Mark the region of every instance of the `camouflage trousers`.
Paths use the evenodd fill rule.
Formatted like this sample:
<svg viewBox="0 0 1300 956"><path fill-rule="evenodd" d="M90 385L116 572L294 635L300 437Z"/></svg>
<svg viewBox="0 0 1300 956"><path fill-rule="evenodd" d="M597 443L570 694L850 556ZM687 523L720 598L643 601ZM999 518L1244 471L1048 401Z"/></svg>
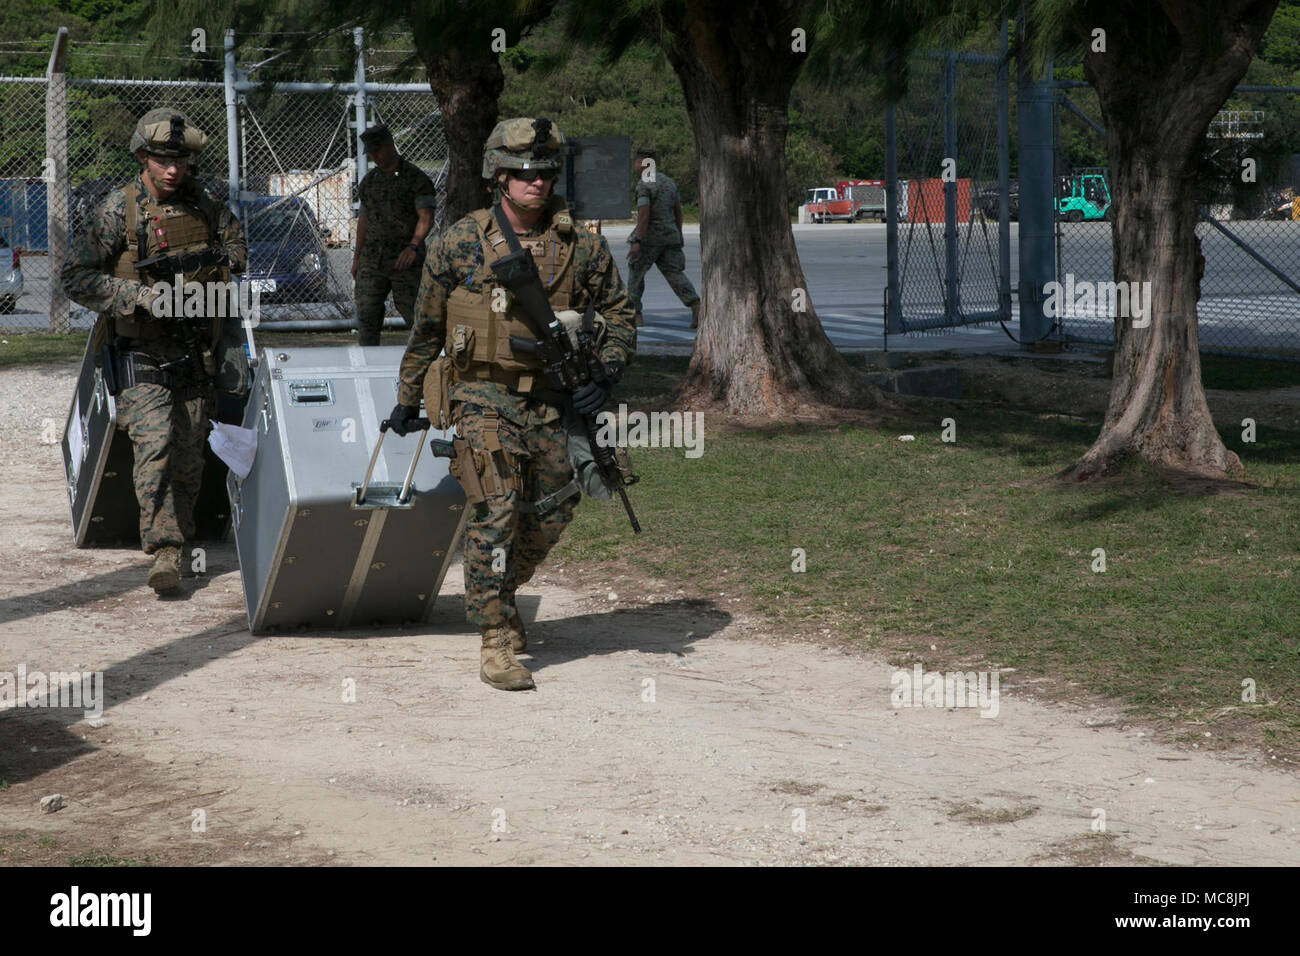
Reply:
<svg viewBox="0 0 1300 956"><path fill-rule="evenodd" d="M685 306L690 307L701 299L685 273L685 255L681 246L648 246L642 245L640 254L628 261L628 295L639 314L646 275L650 268L657 265L670 287Z"/></svg>
<svg viewBox="0 0 1300 956"><path fill-rule="evenodd" d="M201 483L204 464L204 445L209 429L209 418L216 410L211 398L197 397L182 401L173 401L173 391L159 384L138 384L123 390L117 398L118 427L126 430L132 442L134 455L133 481L140 512L140 533L143 551L150 555L163 546L183 546L185 540L195 536L194 509Z"/></svg>
<svg viewBox="0 0 1300 956"><path fill-rule="evenodd" d="M380 260L362 258L359 262L354 291L359 335L359 345L380 345L380 335L384 322L386 300L391 290L395 307L403 319L405 328L411 328L414 312L415 300L423 267L423 257L417 257L413 265L401 271L395 268L395 256Z"/></svg>
<svg viewBox="0 0 1300 956"><path fill-rule="evenodd" d="M465 526L464 565L467 620L482 631L505 626L515 610L516 589L530 579L572 518L579 496L571 497L543 516L521 510L521 502L533 502L560 489L574 477L568 456L566 431L561 423L523 427L504 417L497 419L497 438L502 450L498 467L509 468L512 463L518 473L518 489L497 495L488 495L487 500L471 507ZM469 441L476 461L488 462L484 409L467 403L455 409L457 434Z"/></svg>

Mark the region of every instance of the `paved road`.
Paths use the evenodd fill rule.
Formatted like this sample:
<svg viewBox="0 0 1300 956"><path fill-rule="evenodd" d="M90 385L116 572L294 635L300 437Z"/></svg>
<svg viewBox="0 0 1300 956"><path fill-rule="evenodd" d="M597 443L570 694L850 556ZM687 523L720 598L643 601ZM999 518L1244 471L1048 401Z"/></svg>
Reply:
<svg viewBox="0 0 1300 956"><path fill-rule="evenodd" d="M793 226L797 247L814 308L832 342L844 349L880 349L883 343L883 299L886 282L885 227L879 224L827 224ZM689 311L683 307L656 269L647 276L643 305L645 327L639 331L638 344L644 346L690 345L694 335L689 328ZM1013 345L997 325L959 329L921 336L891 337L890 347L919 350L978 349ZM685 227L687 272L696 288L700 288L699 226ZM605 233L621 264L625 261L630 226L606 227ZM1007 326L1018 336L1018 323Z"/></svg>
<svg viewBox="0 0 1300 956"><path fill-rule="evenodd" d="M829 337L841 349L878 349L883 343L883 298L886 281L885 227L880 224L838 224L794 226L794 235L814 307ZM1300 296L1265 266L1212 227L1201 225L1207 269L1200 306L1200 338L1203 345L1271 350L1300 348ZM942 312L942 290L935 278L935 263L943 261L942 228L905 230L900 245L905 264L904 303L909 315ZM656 270L648 275L643 307L646 323L639 336L643 347L689 347L693 340L688 313ZM987 232L980 226L961 231L960 248L964 303L971 307L992 310L996 305L995 232L991 224ZM1104 281L1111 278L1109 225L1104 223L1064 224L1061 246L1061 272L1072 274L1077 281ZM1248 221L1228 224L1270 264L1300 276L1300 223ZM890 347L909 350L982 350L1015 346L996 324L891 338ZM20 315L0 317L0 328L46 328L44 286L48 281L48 259L30 255L23 260L27 291L19 304ZM344 292L339 303L263 307L263 320L333 318L350 314L350 295ZM1103 341L1110 338L1111 318L1092 312L1068 312L1064 327L1071 336ZM700 287L699 226L686 226L687 273ZM604 231L623 266L630 226L613 226ZM347 280L348 249L336 249L329 256L342 292ZM1011 258L1013 301L1018 290L1017 249L1018 227L1013 223ZM74 326L88 329L90 315L75 309ZM1009 331L1018 337L1018 308L1014 306Z"/></svg>

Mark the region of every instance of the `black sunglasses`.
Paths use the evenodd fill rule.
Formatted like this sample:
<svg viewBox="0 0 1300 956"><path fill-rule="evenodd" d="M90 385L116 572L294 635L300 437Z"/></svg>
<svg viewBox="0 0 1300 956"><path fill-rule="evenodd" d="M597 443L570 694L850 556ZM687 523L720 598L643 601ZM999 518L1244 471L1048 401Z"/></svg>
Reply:
<svg viewBox="0 0 1300 956"><path fill-rule="evenodd" d="M529 169L525 170L515 169L511 169L506 171L510 177L514 179L527 182L539 179L546 181L552 180L557 177L558 171L554 169Z"/></svg>

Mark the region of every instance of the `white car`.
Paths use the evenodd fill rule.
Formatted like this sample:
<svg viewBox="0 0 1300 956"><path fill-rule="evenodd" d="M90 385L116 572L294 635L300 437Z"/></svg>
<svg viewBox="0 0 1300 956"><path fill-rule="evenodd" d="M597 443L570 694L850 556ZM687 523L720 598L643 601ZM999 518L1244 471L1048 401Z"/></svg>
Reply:
<svg viewBox="0 0 1300 956"><path fill-rule="evenodd" d="M20 266L20 255L18 250L9 248L7 237L0 232L0 314L9 314L15 311L16 304L23 291L23 276Z"/></svg>

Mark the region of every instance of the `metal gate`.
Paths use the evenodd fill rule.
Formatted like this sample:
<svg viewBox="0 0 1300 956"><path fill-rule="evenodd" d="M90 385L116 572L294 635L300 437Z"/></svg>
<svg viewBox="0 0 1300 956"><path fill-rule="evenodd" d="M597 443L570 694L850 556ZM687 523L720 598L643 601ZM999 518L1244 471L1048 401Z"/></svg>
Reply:
<svg viewBox="0 0 1300 956"><path fill-rule="evenodd" d="M998 54L948 52L918 56L911 66L908 92L899 102L887 105L885 123L887 278L885 309L885 334L918 332L1011 320L1010 218L1014 214L1009 189L1009 80L1006 62L1006 28L1004 23Z"/></svg>

